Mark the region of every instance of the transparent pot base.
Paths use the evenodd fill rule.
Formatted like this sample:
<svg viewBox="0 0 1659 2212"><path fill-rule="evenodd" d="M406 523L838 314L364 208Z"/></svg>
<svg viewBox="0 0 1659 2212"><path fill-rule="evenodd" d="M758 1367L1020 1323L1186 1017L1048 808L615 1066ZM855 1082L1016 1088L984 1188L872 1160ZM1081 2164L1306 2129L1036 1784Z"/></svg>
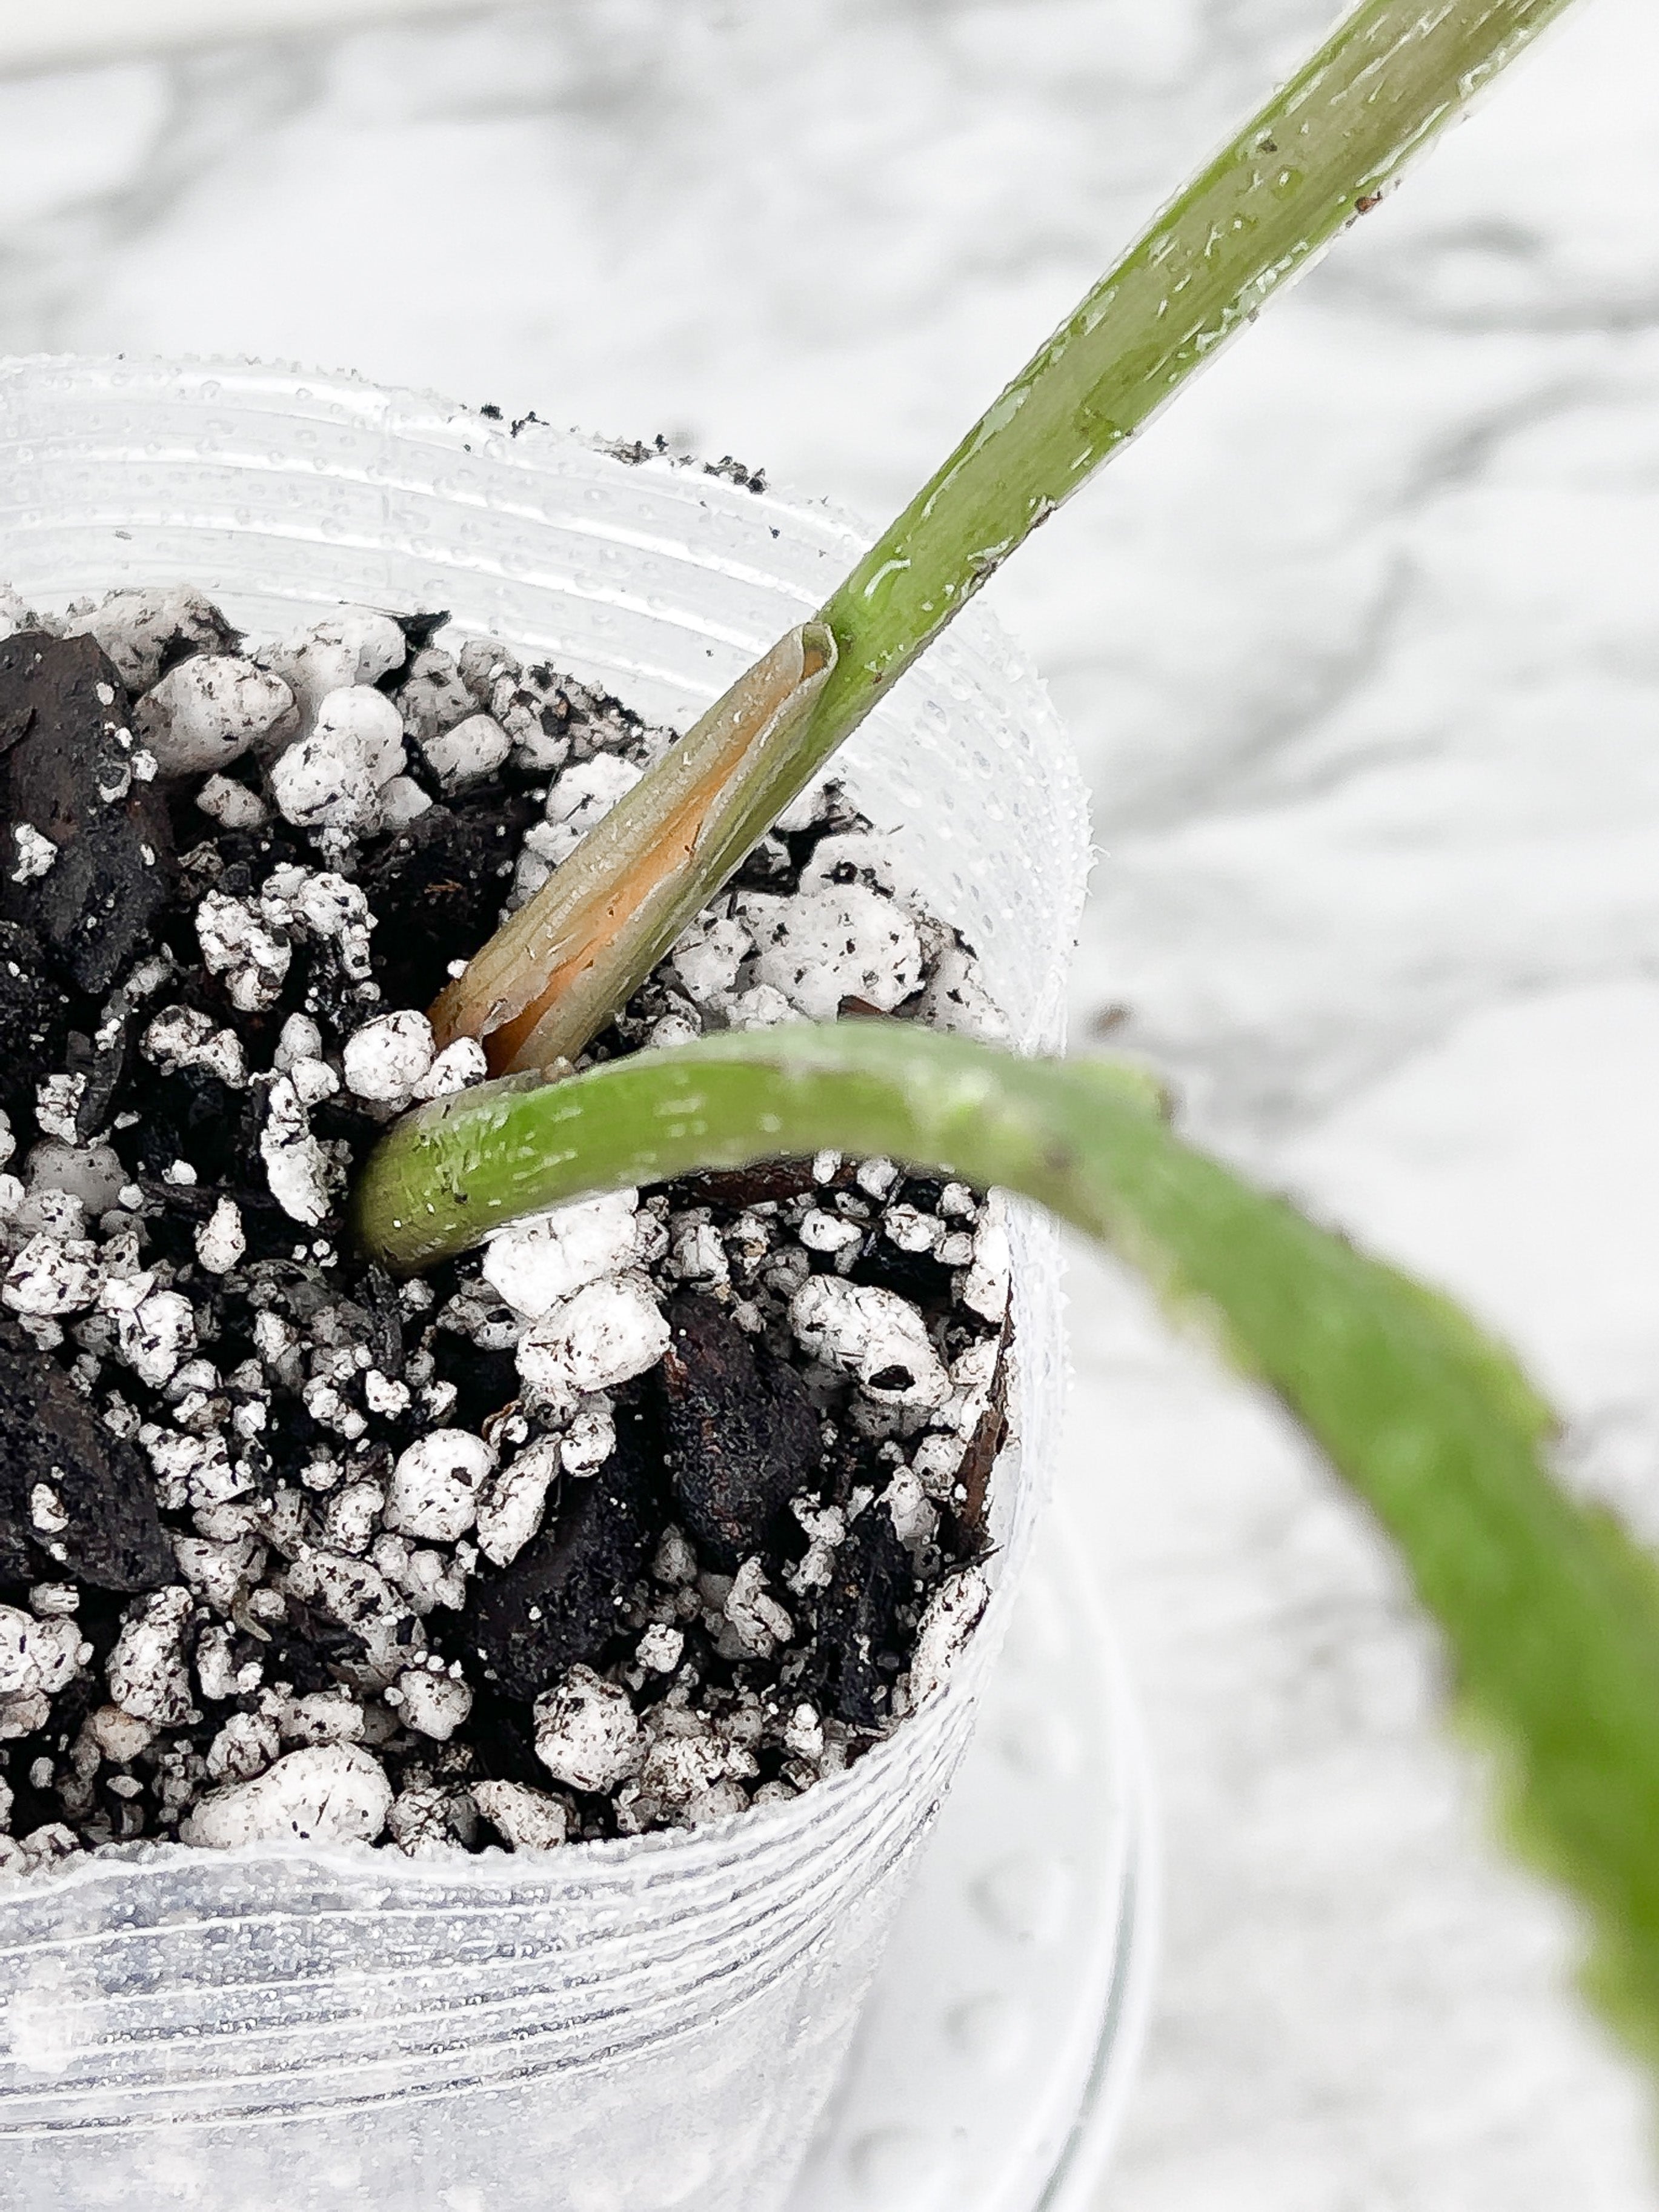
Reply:
<svg viewBox="0 0 1659 2212"><path fill-rule="evenodd" d="M981 1696L979 1727L897 1920L837 2093L813 2145L787 2212L1084 2212L1108 2154L1138 2057L1150 1984L1157 1912L1151 1816L1139 1734L1085 1559L1057 1509L1038 1530L999 1660Z"/></svg>

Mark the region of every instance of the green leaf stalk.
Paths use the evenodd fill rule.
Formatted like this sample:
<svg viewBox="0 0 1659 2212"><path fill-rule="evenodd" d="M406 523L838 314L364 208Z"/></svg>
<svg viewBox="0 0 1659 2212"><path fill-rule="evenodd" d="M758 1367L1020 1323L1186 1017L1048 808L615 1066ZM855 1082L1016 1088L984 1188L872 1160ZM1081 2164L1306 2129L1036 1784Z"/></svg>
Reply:
<svg viewBox="0 0 1659 2212"><path fill-rule="evenodd" d="M1609 1518L1571 1500L1548 1472L1552 1417L1510 1357L1445 1299L1360 1252L1177 1139L1146 1074L1122 1063L1031 1061L907 1024L860 1021L711 1036L672 1050L643 1054L560 1082L512 1079L416 1111L392 1131L372 1159L357 1195L359 1235L391 1267L407 1269L465 1248L514 1215L603 1190L830 1148L891 1158L1033 1198L1141 1270L1174 1314L1197 1320L1246 1375L1276 1395L1389 1532L1446 1641L1462 1707L1492 1750L1518 1841L1585 1906L1593 1941L1589 1983L1611 2019L1651 2064L1659 2056L1659 1577Z"/></svg>
<svg viewBox="0 0 1659 2212"><path fill-rule="evenodd" d="M810 623L778 642L608 816L432 1009L441 1044L465 1033L483 1038L495 1073L572 1060L900 676L1025 537L1133 436L1191 375L1384 191L1399 173L1566 5L1566 0L1363 0L1304 65L1165 207L994 402Z"/></svg>

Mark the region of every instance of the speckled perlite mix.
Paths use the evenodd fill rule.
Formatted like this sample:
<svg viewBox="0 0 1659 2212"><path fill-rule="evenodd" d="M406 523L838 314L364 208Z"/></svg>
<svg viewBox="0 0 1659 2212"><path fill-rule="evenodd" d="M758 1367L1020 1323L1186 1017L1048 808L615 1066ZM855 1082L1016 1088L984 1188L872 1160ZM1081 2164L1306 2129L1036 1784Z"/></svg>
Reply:
<svg viewBox="0 0 1659 2212"><path fill-rule="evenodd" d="M362 1261L343 1237L349 1180L392 1117L484 1079L483 1053L469 1039L437 1052L423 1007L671 741L617 703L487 640L438 647L443 618L349 608L277 644L245 641L199 592L168 586L45 616L0 599L0 1875L38 1874L82 1850L149 1838L211 1847L288 1836L391 1842L409 1853L536 1846L696 1823L801 1791L855 1758L936 1687L984 1606L985 1489L1002 1433L1008 1253L995 1210L967 1188L833 1155L592 1200L500 1231L482 1250L402 1284ZM1000 1034L963 943L905 892L888 845L826 785L798 801L591 1051L598 1060L730 1028L873 1011Z"/></svg>

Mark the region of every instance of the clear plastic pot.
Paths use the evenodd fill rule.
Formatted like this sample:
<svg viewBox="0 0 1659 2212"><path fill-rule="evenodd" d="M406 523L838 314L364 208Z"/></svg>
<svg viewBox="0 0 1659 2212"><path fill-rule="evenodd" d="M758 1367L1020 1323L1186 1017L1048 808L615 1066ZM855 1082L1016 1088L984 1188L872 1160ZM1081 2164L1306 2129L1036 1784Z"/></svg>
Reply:
<svg viewBox="0 0 1659 2212"><path fill-rule="evenodd" d="M1044 1225L1017 1212L1015 1436L995 1474L998 1595L953 1683L853 1770L793 1802L707 1829L542 1854L415 1862L387 1850L266 1845L222 1855L141 1844L0 1890L0 2191L15 2212L76 2212L96 2206L420 2212L775 2212L831 2085L915 1856L957 1764L1053 1455L1061 1370L1056 1251ZM660 459L629 463L577 438L358 383L241 365L38 359L0 367L0 577L48 607L125 582L198 581L251 629L282 629L337 600L434 610L603 683L651 717L683 720L825 594L858 548L858 532L822 506L749 489ZM1023 1044L1054 1045L1087 859L1082 790L1043 692L994 625L971 611L861 732L845 764L858 803L898 836L927 897L969 934Z"/></svg>

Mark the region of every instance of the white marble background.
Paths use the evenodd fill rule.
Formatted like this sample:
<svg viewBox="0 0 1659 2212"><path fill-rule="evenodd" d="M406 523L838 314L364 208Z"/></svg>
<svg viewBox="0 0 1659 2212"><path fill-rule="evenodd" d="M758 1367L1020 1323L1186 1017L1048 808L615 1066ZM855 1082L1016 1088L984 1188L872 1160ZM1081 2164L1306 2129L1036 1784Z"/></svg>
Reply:
<svg viewBox="0 0 1659 2212"><path fill-rule="evenodd" d="M1206 1137L1465 1296L1524 1348L1568 1414L1574 1467L1659 1536L1659 1187L1650 1170L1659 1077L1659 163L1652 0L1584 0L1545 51L992 587L1048 671L1092 778L1103 856L1077 983L1079 1040L1124 1007L1116 1032L1171 1070ZM554 0L533 9L0 84L0 347L249 351L341 366L621 434L663 429L882 515L893 507L1154 204L1331 16L1329 0ZM1066 1480L1096 1543L1147 1716L1168 1827L1167 1960L1141 2089L1102 2204L1118 2212L1625 2212L1653 2201L1644 2105L1567 1990L1567 1917L1489 1851L1473 1778L1435 1723L1436 1658L1377 1540L1268 1411L1160 1335L1130 1291L1086 1261L1076 1278L1077 1419Z"/></svg>

